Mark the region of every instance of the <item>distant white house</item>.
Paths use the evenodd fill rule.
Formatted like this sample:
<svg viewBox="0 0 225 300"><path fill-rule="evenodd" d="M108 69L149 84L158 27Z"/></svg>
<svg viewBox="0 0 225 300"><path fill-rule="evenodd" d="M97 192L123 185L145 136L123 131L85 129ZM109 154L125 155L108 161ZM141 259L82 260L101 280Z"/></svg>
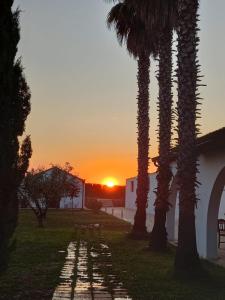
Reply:
<svg viewBox="0 0 225 300"><path fill-rule="evenodd" d="M85 195L85 181L82 179L76 176L73 176L74 180L75 181L76 181L79 187L80 191L78 196L76 197L70 198L72 197L62 197L60 201L60 207L61 209L72 208L82 208L84 207Z"/></svg>
<svg viewBox="0 0 225 300"><path fill-rule="evenodd" d="M216 258L218 254L217 243L217 220L221 218L225 219L225 128L221 129L206 135L198 139L198 155L199 169L198 180L201 184L197 189L197 195L199 199L196 210L196 223L197 245L200 256L206 258ZM167 229L169 241L177 241L178 223L178 197L179 191L176 180L176 174L177 170L176 161L176 151L172 151L171 164L171 168L174 176L171 182L171 192L169 200L172 206L167 215ZM125 208L136 209L136 199L137 177L127 179L126 185ZM150 217L154 218L154 207L155 195L154 191L157 188L156 173L149 174L150 182L150 191L148 197L148 206L146 210ZM157 157L152 162L157 163Z"/></svg>
<svg viewBox="0 0 225 300"><path fill-rule="evenodd" d="M59 208L63 209L70 208L82 208L84 207L85 191L85 180L80 178L76 176L71 174L72 173L67 173L67 176L71 178L77 184L79 188L79 194L75 197L63 197L60 199ZM51 173L54 167L45 171L45 172L47 175ZM62 170L62 172L66 172L64 171Z"/></svg>

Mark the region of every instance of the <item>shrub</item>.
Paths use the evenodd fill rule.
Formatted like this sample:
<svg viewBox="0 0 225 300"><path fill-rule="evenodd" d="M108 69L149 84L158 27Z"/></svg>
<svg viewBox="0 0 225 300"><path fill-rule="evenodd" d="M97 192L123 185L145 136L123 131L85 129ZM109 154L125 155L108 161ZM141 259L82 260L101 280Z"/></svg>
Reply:
<svg viewBox="0 0 225 300"><path fill-rule="evenodd" d="M89 199L86 203L86 207L95 211L99 211L101 209L102 205L102 203L96 199Z"/></svg>

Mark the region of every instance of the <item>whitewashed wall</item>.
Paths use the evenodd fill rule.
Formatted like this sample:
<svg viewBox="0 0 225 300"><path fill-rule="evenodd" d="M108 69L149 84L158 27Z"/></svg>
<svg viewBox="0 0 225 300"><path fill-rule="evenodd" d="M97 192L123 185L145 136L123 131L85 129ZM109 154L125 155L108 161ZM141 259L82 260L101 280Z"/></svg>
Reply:
<svg viewBox="0 0 225 300"><path fill-rule="evenodd" d="M125 206L126 208L135 209L136 207L136 195L137 183L137 179L138 178L134 177L126 180L126 185L125 202ZM156 173L151 173L150 175L149 173L150 186L149 190L150 190L148 197L148 202L147 213L154 214L154 205L155 197L156 197L154 192L157 186L156 175ZM133 185L133 189L132 191L132 187Z"/></svg>
<svg viewBox="0 0 225 300"><path fill-rule="evenodd" d="M76 197L70 198L72 197L62 197L60 201L60 208L64 209L65 208L82 208L82 202L84 198L85 200L83 193L85 192L84 189L84 185L82 180L78 178L76 181L78 183L80 190L79 195Z"/></svg>
<svg viewBox="0 0 225 300"><path fill-rule="evenodd" d="M225 188L224 188L222 196L219 210L219 214L218 218L221 219L225 219Z"/></svg>
<svg viewBox="0 0 225 300"><path fill-rule="evenodd" d="M224 189L225 175L223 180L223 190L222 197L217 195L219 192L212 195L212 191L216 180L223 168L225 168L225 151L210 152L199 157L199 169L198 180L201 184L196 191L199 199L196 211L196 225L197 245L200 256L206 258L217 258L217 218L225 218L225 193ZM179 213L178 196L179 198L177 187L174 180L173 191L171 195L170 201L173 206L167 216L167 224L168 238L171 240L177 240L178 224L178 211ZM136 209L135 200L136 202L136 193L137 181L135 177L133 178L127 179L126 186L126 197L125 204L127 208ZM146 212L154 216L154 203L155 197L154 190L157 186L156 177L156 173L148 175L150 176L150 183L149 204ZM174 161L171 165L174 177L176 173L176 164ZM131 185L133 181L134 187L133 193L131 190ZM212 200L212 198L216 199L218 200Z"/></svg>
<svg viewBox="0 0 225 300"><path fill-rule="evenodd" d="M157 186L156 175L156 173L153 173L149 174L150 185L149 189L150 189L148 197L148 201L146 211L147 215L148 213L147 219L147 223L148 221L147 227L151 230L154 223L154 204L156 196L154 192ZM126 180L126 185L125 202L125 206L126 208L136 210L136 195L137 183L137 179L138 178L134 177ZM133 191L132 189L133 186Z"/></svg>
<svg viewBox="0 0 225 300"><path fill-rule="evenodd" d="M212 191L217 178L220 173L225 167L225 152L223 151L219 152L214 153L210 153L200 156L199 161L200 162L198 179L201 184L198 189L198 195L199 199L198 207L196 211L196 222L197 242L199 254L204 257L211 258L217 257L217 237L216 233L217 229L217 222L219 211L220 202L224 200L223 196L215 201L214 202L210 201L212 195ZM225 178L224 177L223 188L224 189ZM220 206L223 207L224 203Z"/></svg>
<svg viewBox="0 0 225 300"><path fill-rule="evenodd" d="M85 186L84 182L81 178L71 175L73 174L67 173L68 178L70 178L76 182L78 186L80 191L77 197L72 197L74 198L68 197L63 197L61 198L59 207L63 209L64 208L82 208L82 202L84 198L85 200ZM45 176L50 176L53 171L54 167L45 171ZM65 172L63 171L61 170L61 172Z"/></svg>
<svg viewBox="0 0 225 300"><path fill-rule="evenodd" d="M136 205L135 203L136 199L136 197L137 181L136 177L134 177L126 180L125 197L125 207L129 209L135 209Z"/></svg>

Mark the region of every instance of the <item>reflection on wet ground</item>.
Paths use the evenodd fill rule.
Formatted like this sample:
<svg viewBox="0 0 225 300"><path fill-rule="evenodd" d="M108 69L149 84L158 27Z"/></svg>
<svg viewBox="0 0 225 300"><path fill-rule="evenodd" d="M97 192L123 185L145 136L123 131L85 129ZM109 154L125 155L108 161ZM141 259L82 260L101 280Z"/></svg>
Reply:
<svg viewBox="0 0 225 300"><path fill-rule="evenodd" d="M82 240L75 242L71 242L68 247L66 260L60 276L60 282L55 291L53 296L53 300L102 300L106 299L121 300L132 300L132 298L128 296L128 292L113 271L110 248L104 243L102 236L98 242L93 240L93 242Z"/></svg>

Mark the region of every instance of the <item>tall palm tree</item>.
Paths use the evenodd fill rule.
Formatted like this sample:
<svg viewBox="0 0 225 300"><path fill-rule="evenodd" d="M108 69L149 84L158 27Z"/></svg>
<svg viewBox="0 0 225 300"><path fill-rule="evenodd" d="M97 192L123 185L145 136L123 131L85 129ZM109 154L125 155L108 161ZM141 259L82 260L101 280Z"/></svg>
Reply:
<svg viewBox="0 0 225 300"><path fill-rule="evenodd" d="M159 149L158 170L157 179L158 183L156 192L155 211L154 224L151 237L150 247L157 251L157 250L161 251L165 249L167 245L166 218L167 211L169 210L169 204L168 200L169 196L170 183L172 176L170 165L169 155L171 146L172 110L172 46L173 30L176 24L177 14L177 0L142 0L138 1L130 0L125 0L125 3L133 7L141 20L145 23L147 30L156 31L159 41L159 71L158 75L159 89L158 107L159 115Z"/></svg>
<svg viewBox="0 0 225 300"><path fill-rule="evenodd" d="M138 145L138 166L137 189L137 196L136 200L137 208L134 220L133 230L133 234L137 235L142 234L147 232L146 227L146 211L149 186L148 166L149 164L149 88L150 78L149 74L150 68L150 54L156 53L155 42L153 36L146 31L144 23L138 18L134 9L122 3L117 3L111 10L108 16L107 22L109 27L113 25L116 31L117 37L120 44L126 43L128 52L136 58L138 62L138 73L137 77L138 81L138 115L137 117L138 133L137 141Z"/></svg>
<svg viewBox="0 0 225 300"><path fill-rule="evenodd" d="M160 35L159 56L159 71L158 75L159 89L158 107L159 115L159 154L157 176L157 185L155 205L154 225L151 234L150 247L156 251L164 251L167 247L166 215L169 208L169 204L168 199L169 197L170 183L172 176L170 165L170 157L169 157L171 146L172 122L172 103L173 101L172 92L172 39L173 35L171 26L168 27L162 31Z"/></svg>
<svg viewBox="0 0 225 300"><path fill-rule="evenodd" d="M197 250L196 241L195 218L195 209L197 200L196 193L197 177L196 179L197 169L197 158L196 139L198 131L196 123L198 99L198 75L200 67L198 64L197 54L198 50L199 39L197 35L198 29L198 16L199 0L178 0L178 140L179 144L178 157L178 176L180 192L179 195L179 207L180 205L179 215L178 246L175 261L175 270L187 272L200 266L200 262Z"/></svg>
<svg viewBox="0 0 225 300"><path fill-rule="evenodd" d="M172 134L172 106L173 102L172 91L172 48L173 30L176 26L177 12L177 0L163 1L165 0L157 0L158 6L154 13L155 14L154 21L159 29L159 72L158 76L159 88L159 100L158 104L159 116L159 155L157 181L158 183L156 193L155 209L154 224L151 237L150 247L157 251L162 251L166 249L167 245L166 215L170 205L168 201L170 190L170 184L172 177L170 165L171 136ZM152 3L156 1L152 0Z"/></svg>

